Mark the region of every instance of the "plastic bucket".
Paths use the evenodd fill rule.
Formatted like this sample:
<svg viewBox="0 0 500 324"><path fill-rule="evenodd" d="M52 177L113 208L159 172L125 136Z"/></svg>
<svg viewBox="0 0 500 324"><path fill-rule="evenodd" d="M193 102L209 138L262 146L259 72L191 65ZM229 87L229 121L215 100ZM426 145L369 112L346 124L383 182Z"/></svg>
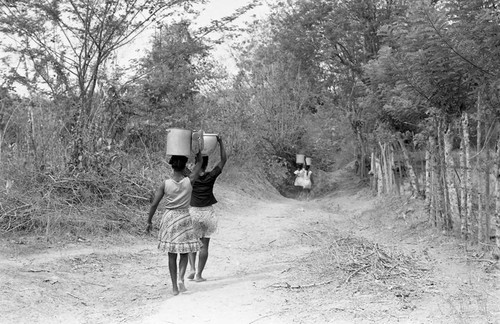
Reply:
<svg viewBox="0 0 500 324"><path fill-rule="evenodd" d="M174 155L185 156L189 157L191 153L192 139L192 131L190 130L175 128L168 129L167 138L167 142L166 155Z"/></svg>
<svg viewBox="0 0 500 324"><path fill-rule="evenodd" d="M305 160L305 164L309 166L311 165L312 161L313 160L309 157L306 157Z"/></svg>
<svg viewBox="0 0 500 324"><path fill-rule="evenodd" d="M217 146L218 141L217 140L217 134L210 134L207 133L203 134L203 139L204 143L202 153L203 156L207 156L211 154L215 149Z"/></svg>
<svg viewBox="0 0 500 324"><path fill-rule="evenodd" d="M296 163L299 164L304 164L305 160L305 155L303 154L296 154Z"/></svg>
<svg viewBox="0 0 500 324"><path fill-rule="evenodd" d="M195 156L199 151L203 151L204 147L204 132L201 130L197 131L193 131L192 136L192 140L191 151Z"/></svg>

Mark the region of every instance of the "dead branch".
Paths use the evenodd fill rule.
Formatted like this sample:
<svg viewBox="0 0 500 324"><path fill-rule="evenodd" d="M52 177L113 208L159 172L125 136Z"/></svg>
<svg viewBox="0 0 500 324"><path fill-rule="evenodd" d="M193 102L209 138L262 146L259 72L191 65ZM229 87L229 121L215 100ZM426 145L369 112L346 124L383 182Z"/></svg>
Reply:
<svg viewBox="0 0 500 324"><path fill-rule="evenodd" d="M370 267L370 265L366 265L362 267L351 273L344 282L341 286L344 285L348 283L352 277L361 271L369 267Z"/></svg>

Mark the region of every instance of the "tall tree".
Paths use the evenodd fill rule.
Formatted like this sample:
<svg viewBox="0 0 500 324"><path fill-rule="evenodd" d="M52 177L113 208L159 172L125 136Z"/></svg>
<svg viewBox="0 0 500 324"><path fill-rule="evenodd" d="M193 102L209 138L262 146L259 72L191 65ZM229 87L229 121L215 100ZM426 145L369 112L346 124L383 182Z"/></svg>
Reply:
<svg viewBox="0 0 500 324"><path fill-rule="evenodd" d="M363 71L363 65L376 57L382 43L379 31L382 26L390 23L403 12L406 6L404 1L391 2L374 0L364 1L359 0L339 1L310 0L292 2L288 6L277 9L275 15L271 18L276 29L274 33L274 40L282 50L293 54L300 63L301 73L309 77L314 86L323 89L322 94L331 98L335 108L343 111L346 118L349 122L356 139L361 165L365 162L367 155L367 134L374 130L374 124L368 118L373 107L369 100L365 100L369 85Z"/></svg>
<svg viewBox="0 0 500 324"><path fill-rule="evenodd" d="M0 31L12 40L6 44L6 50L16 54L25 64L25 73L16 73L17 78L31 91L39 91L42 83L49 95L55 98L63 96L75 99L72 156L70 163L76 168L84 167L86 138L91 123L94 106L94 96L104 75L106 64L115 51L131 41L155 20L163 18L173 13L175 9L182 5L186 7L199 1L193 0L176 0L164 1L134 0L130 1L120 0L96 1L86 0L40 1L21 0L13 1L0 1Z"/></svg>
<svg viewBox="0 0 500 324"><path fill-rule="evenodd" d="M201 40L193 36L190 27L190 22L183 21L178 23L167 25L161 25L153 39L152 48L144 58L138 61L140 65L137 76L141 91L139 98L145 99L142 109L148 113L148 118L163 122L163 126L192 127L198 126L194 104L196 95L200 93L200 86L207 80L214 78L213 65L209 57L210 47Z"/></svg>

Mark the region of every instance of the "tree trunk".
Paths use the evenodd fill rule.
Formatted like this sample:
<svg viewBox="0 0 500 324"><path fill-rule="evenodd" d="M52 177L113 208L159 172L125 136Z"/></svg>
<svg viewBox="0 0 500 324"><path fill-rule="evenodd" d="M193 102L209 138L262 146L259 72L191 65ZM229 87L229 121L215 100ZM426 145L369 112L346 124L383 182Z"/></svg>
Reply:
<svg viewBox="0 0 500 324"><path fill-rule="evenodd" d="M410 160L408 152L406 148L402 137L400 133L397 138L402 150L403 155L405 162L406 167L407 169L411 187L417 197L421 196L418 180L415 173Z"/></svg>
<svg viewBox="0 0 500 324"><path fill-rule="evenodd" d="M477 108L477 118L476 137L476 161L475 166L476 174L479 175L481 174L481 165L480 167L483 145L482 132L483 124L484 108L482 103L481 90L482 92L481 86L478 91ZM478 188L477 197L478 201L477 226L477 239L478 243L482 243L484 240L484 233L485 223L483 210L482 205L481 193L482 183L482 177L478 175ZM488 161L485 162L488 163Z"/></svg>
<svg viewBox="0 0 500 324"><path fill-rule="evenodd" d="M445 230L451 230L452 226L450 212L450 200L448 187L447 174L447 169L445 153L444 144L444 137L443 122L439 120L438 133L438 139L439 165L441 177L440 177L442 185L441 186L441 193L440 193L442 201L442 225Z"/></svg>
<svg viewBox="0 0 500 324"><path fill-rule="evenodd" d="M380 167L382 172L383 178L384 189L383 192L384 194L388 193L388 186L387 167L387 162L385 148L385 144L383 144L379 142L380 154Z"/></svg>
<svg viewBox="0 0 500 324"><path fill-rule="evenodd" d="M84 157L84 138L85 120L84 107L82 102L79 102L78 111L75 116L75 123L71 131L72 136L71 151L69 165L70 163L70 171L83 169Z"/></svg>
<svg viewBox="0 0 500 324"><path fill-rule="evenodd" d="M485 242L489 242L489 239L491 231L491 223L490 210L491 212L490 203L491 199L490 186L490 167L491 169L490 162L490 149L489 140L487 140L485 144L485 174L484 172L485 179L484 210L485 234L484 238Z"/></svg>
<svg viewBox="0 0 500 324"><path fill-rule="evenodd" d="M444 135L445 161L447 177L448 184L450 212L450 222L452 227L454 222L460 221L460 217L459 198L460 190L456 175L456 167L455 162L452 155L452 139L451 124L450 126Z"/></svg>
<svg viewBox="0 0 500 324"><path fill-rule="evenodd" d="M464 153L463 162L464 171L463 186L463 193L462 197L464 201L462 205L465 209L464 208L465 225L466 223L465 229L466 231L464 236L463 232L462 234L466 240L471 237L472 227L472 176L470 164L470 147L469 124L469 117L467 112L464 112L462 116L463 147L463 155Z"/></svg>
<svg viewBox="0 0 500 324"><path fill-rule="evenodd" d="M29 125L30 151L32 151L33 159L33 164L36 171L38 171L40 166L39 164L38 157L36 137L35 130L35 126L33 110L33 103L28 104L28 121Z"/></svg>
<svg viewBox="0 0 500 324"><path fill-rule="evenodd" d="M366 161L365 163L367 156L366 149L365 140L362 134L362 129L361 131L360 127L356 127L355 131L356 133L356 137L358 142L359 148L359 150L361 154L361 158L359 163L360 167L360 178L364 179L367 176L366 171Z"/></svg>
<svg viewBox="0 0 500 324"><path fill-rule="evenodd" d="M379 145L381 149L381 159L382 169L384 174L385 192L386 194L390 194L394 193L393 182L394 184L393 177L393 171L392 167L393 165L391 162L390 153L388 148L388 144L386 143L383 144L379 142Z"/></svg>
<svg viewBox="0 0 500 324"><path fill-rule="evenodd" d="M482 199L481 194L479 191L477 194L478 209L477 214L477 221L478 225L477 232L477 239L478 243L482 243L484 240L484 235L483 228L484 230L482 219L483 221L484 216L482 204Z"/></svg>
<svg viewBox="0 0 500 324"><path fill-rule="evenodd" d="M429 138L430 154L430 176L431 174L430 181L430 209L431 219L434 226L437 226L438 216L438 208L439 204L437 191L438 191L437 181L439 181L437 176L436 159L436 139L432 134Z"/></svg>
<svg viewBox="0 0 500 324"><path fill-rule="evenodd" d="M430 136L428 140L428 144L426 148L425 157L425 205L427 209L427 213L430 214L431 210L431 206L432 198L431 200L432 190L432 162L431 157L432 143L432 136Z"/></svg>
<svg viewBox="0 0 500 324"><path fill-rule="evenodd" d="M383 194L384 192L384 183L383 176L380 159L375 158L377 159L375 161L377 176L377 188L378 194L379 196Z"/></svg>
<svg viewBox="0 0 500 324"><path fill-rule="evenodd" d="M440 128L438 126L437 131L437 139L435 149L435 185L436 183L435 189L436 189L434 194L436 198L436 219L441 228L444 228L445 210L445 204L444 187L442 169L443 160L441 154L440 132Z"/></svg>
<svg viewBox="0 0 500 324"><path fill-rule="evenodd" d="M371 180L370 182L372 190L378 192L377 189L377 177L378 177L376 169L375 158L375 154L373 151L371 154L370 166Z"/></svg>
<svg viewBox="0 0 500 324"><path fill-rule="evenodd" d="M496 247L494 253L497 257L500 257L500 177L497 175L500 175L500 137L499 135L497 140L496 155L496 170L495 175L496 173L495 182L495 227L496 229L495 234L496 238L495 243L496 241Z"/></svg>
<svg viewBox="0 0 500 324"><path fill-rule="evenodd" d="M2 163L3 153L2 149L3 145L2 146L3 142L3 136L4 138L3 134L3 132L4 134L3 129L0 129L0 172L3 172L2 167Z"/></svg>
<svg viewBox="0 0 500 324"><path fill-rule="evenodd" d="M467 187L466 176L467 178L466 169L466 165L467 165L465 156L465 146L463 136L463 128L461 127L462 138L461 142L460 153L460 172L461 178L460 185L461 183L460 192L460 212L461 210L460 217L461 215L460 224L460 231L462 239L467 239L468 226L467 219L468 219L467 212L468 212L467 205L467 197L466 193L467 191Z"/></svg>
<svg viewBox="0 0 500 324"><path fill-rule="evenodd" d="M389 163L391 167L391 177L395 192L399 197L401 193L400 192L399 180L398 180L396 175L395 174L395 168L394 153L394 149L393 144L390 144L389 147ZM399 174L401 174L401 168L399 171ZM394 166L394 170L393 168Z"/></svg>

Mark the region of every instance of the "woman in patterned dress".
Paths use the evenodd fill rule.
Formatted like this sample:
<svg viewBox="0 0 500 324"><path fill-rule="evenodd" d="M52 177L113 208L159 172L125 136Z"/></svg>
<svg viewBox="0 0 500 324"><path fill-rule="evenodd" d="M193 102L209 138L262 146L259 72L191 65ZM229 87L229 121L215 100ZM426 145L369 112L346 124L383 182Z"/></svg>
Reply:
<svg viewBox="0 0 500 324"><path fill-rule="evenodd" d="M201 156L201 151L197 155L197 162L189 177L184 176L184 171L188 158L184 156L172 156L169 162L172 166L173 172L170 179L165 180L157 190L149 212L148 218L147 233L151 232L152 226L152 219L161 200L165 197L166 203L166 210L161 219L158 237L159 242L158 249L168 252L168 260L169 270L173 288L173 294L177 295L181 292L186 291L184 279L188 261L188 253L197 252L201 247L201 243L194 231L192 224L192 220L189 210L192 188L192 183L198 178L201 168L202 161ZM177 265L177 255L180 255L178 268Z"/></svg>

